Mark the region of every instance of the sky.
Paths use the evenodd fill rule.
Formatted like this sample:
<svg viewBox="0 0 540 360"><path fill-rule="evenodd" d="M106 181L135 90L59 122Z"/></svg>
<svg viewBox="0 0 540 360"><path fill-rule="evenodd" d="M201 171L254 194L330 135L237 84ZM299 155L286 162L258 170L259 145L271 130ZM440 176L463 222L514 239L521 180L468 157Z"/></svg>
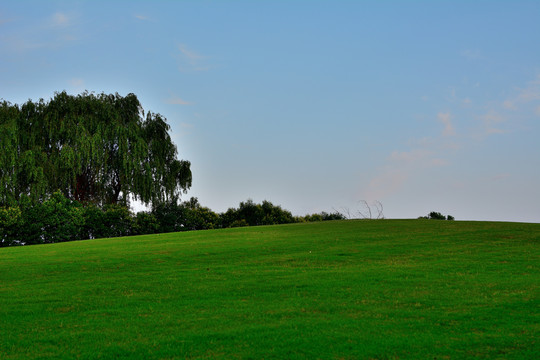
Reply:
<svg viewBox="0 0 540 360"><path fill-rule="evenodd" d="M4 1L0 2L0 98L15 104L53 98L55 91L136 94L144 109L166 116L180 159L190 160L194 184L183 198L197 197L202 205L220 213L248 199L258 202L267 200L296 214L342 211L355 218L366 212L362 204L382 203L385 218L415 218L436 211L454 216L458 220L480 220L540 222L540 1L342 1L224 1Z"/></svg>

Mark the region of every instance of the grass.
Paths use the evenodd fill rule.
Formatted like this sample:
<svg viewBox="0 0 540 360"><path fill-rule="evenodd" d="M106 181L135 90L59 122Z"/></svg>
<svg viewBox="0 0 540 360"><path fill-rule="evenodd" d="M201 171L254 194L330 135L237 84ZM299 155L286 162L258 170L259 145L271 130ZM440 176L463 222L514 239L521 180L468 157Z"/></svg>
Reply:
<svg viewBox="0 0 540 360"><path fill-rule="evenodd" d="M540 224L435 221L431 220L385 220L381 221L343 221L204 231L85 241L48 245L0 249L0 359L374 359L535 359L540 353L540 305L539 301L540 267Z"/></svg>

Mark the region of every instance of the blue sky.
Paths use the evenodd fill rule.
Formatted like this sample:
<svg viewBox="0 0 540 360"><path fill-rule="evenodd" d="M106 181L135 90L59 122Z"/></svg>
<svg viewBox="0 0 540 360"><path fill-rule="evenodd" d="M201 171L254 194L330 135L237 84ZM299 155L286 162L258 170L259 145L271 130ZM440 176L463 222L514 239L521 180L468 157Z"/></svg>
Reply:
<svg viewBox="0 0 540 360"><path fill-rule="evenodd" d="M160 113L168 119L180 158L192 161L193 186L185 197L197 196L202 204L220 212L250 198L258 202L266 199L298 214L348 209L353 217L361 209L359 200L382 202L386 218L414 218L435 211L453 215L456 219L540 222L540 1L23 1L0 2L0 98L14 103L51 98L55 91L136 94L145 109Z"/></svg>

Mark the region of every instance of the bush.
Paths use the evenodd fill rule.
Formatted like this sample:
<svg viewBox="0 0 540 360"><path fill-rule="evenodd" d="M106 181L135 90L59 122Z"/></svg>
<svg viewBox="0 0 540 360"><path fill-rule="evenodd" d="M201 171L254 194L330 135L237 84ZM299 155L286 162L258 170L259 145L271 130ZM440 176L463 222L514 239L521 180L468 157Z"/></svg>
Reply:
<svg viewBox="0 0 540 360"><path fill-rule="evenodd" d="M159 225L158 232L161 233L175 232L184 230L184 226L186 222L186 213L185 208L176 202L174 200L170 202L162 203L158 204L152 209L152 213L155 217Z"/></svg>
<svg viewBox="0 0 540 360"><path fill-rule="evenodd" d="M188 214L188 224L189 230L199 230L214 229L219 227L219 216L207 207L198 206L197 208L193 209L189 209Z"/></svg>
<svg viewBox="0 0 540 360"><path fill-rule="evenodd" d="M426 216L421 216L417 219L424 219L443 220L450 220L450 221L454 220L454 217L450 215L446 216L443 215L439 212L432 211Z"/></svg>
<svg viewBox="0 0 540 360"><path fill-rule="evenodd" d="M93 239L106 237L108 233L103 221L104 213L102 209L91 203L86 203L83 207L83 211L84 223L81 229L81 239Z"/></svg>
<svg viewBox="0 0 540 360"><path fill-rule="evenodd" d="M323 221L323 216L320 214L310 214L312 215L307 215L304 217L305 221L310 222L314 222Z"/></svg>
<svg viewBox="0 0 540 360"><path fill-rule="evenodd" d="M104 227L105 231L104 237L113 237L128 236L132 234L133 216L129 209L125 206L120 205L116 204L111 204L104 207L103 222Z"/></svg>
<svg viewBox="0 0 540 360"><path fill-rule="evenodd" d="M230 227L233 228L240 227L244 227L249 226L248 222L244 219L240 219L242 220L237 220L232 223L231 223Z"/></svg>
<svg viewBox="0 0 540 360"><path fill-rule="evenodd" d="M21 209L18 207L11 207L7 208L0 209L0 247L3 247L15 245L21 245L23 244L22 240L19 235L19 229L23 226L23 221Z"/></svg>
<svg viewBox="0 0 540 360"><path fill-rule="evenodd" d="M238 209L230 208L224 213L220 215L221 226L225 228L228 227L245 226L244 223L250 226L283 224L295 222L295 219L289 211L283 209L279 206L274 205L270 202L265 200L260 204L255 203L250 198L245 202L241 202Z"/></svg>
<svg viewBox="0 0 540 360"><path fill-rule="evenodd" d="M447 218L439 212L433 212L435 211L431 212L430 211L429 216L428 214L429 219L440 220L444 220Z"/></svg>
<svg viewBox="0 0 540 360"><path fill-rule="evenodd" d="M151 213L145 212L140 212L136 214L133 225L132 234L135 235L153 234L158 233L160 225L155 215Z"/></svg>
<svg viewBox="0 0 540 360"><path fill-rule="evenodd" d="M22 227L19 234L25 244L35 244L52 243L76 240L81 239L81 232L84 222L83 211L79 203L66 198L61 192L57 191L48 199L42 203L28 204L22 208Z"/></svg>
<svg viewBox="0 0 540 360"><path fill-rule="evenodd" d="M323 221L340 220L345 220L346 218L344 215L338 212L330 213L322 212L321 215Z"/></svg>

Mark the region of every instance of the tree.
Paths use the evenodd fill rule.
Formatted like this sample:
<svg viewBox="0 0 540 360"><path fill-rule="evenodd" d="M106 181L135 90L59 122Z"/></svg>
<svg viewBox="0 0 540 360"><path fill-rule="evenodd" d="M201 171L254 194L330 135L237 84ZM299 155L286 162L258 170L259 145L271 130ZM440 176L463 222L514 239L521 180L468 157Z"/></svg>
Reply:
<svg viewBox="0 0 540 360"><path fill-rule="evenodd" d="M0 105L0 139L3 151L0 157L0 206L16 205L23 198L28 198L31 202L42 201L59 189L67 198L85 203L90 202L102 206L109 204L129 204L130 196L147 205L176 199L191 186L192 179L189 161L177 160L177 149L169 134L170 127L162 115L149 112L145 115L140 103L134 93L123 97L117 94L94 94L86 92L76 96L61 92L48 102L28 102L19 107L4 101Z"/></svg>

